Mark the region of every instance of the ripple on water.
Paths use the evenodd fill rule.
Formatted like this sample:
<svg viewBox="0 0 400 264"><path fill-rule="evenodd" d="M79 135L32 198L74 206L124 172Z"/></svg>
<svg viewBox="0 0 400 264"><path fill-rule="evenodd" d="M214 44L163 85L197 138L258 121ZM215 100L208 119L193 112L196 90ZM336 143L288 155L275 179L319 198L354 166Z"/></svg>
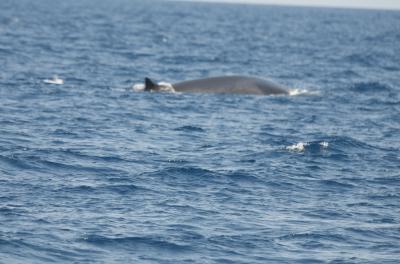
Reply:
<svg viewBox="0 0 400 264"><path fill-rule="evenodd" d="M161 238L144 236L113 237L109 237L100 235L90 235L86 237L81 241L100 247L112 249L138 250L155 250L166 251L170 253L177 254L187 251L191 249L189 245L175 243Z"/></svg>

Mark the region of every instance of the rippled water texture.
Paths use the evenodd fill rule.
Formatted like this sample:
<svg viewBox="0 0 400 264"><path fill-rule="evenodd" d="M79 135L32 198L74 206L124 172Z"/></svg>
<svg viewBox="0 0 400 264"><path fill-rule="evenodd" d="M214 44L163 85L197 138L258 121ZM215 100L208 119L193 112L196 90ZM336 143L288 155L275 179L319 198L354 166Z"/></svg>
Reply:
<svg viewBox="0 0 400 264"><path fill-rule="evenodd" d="M376 11L116 0L85 1L55 1L1 0L0 5L0 263L335 263L400 263L400 12ZM295 96L253 96L135 92L132 88L147 76L157 81L173 82L195 78L227 74L242 74L270 78L291 88L308 91ZM43 82L56 74L65 82L59 85Z"/></svg>

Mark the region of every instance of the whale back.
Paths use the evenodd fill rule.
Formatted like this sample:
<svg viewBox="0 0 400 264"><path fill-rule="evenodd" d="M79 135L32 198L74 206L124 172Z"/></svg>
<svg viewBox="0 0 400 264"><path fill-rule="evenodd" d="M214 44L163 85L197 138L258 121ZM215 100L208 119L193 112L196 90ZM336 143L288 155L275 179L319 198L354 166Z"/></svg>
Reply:
<svg viewBox="0 0 400 264"><path fill-rule="evenodd" d="M214 93L225 93L248 94L266 95L281 94L288 94L286 88L270 81L254 77L242 76L223 76L221 77L214 77L187 81L175 83L172 85L175 91L182 92Z"/></svg>
<svg viewBox="0 0 400 264"><path fill-rule="evenodd" d="M166 87L163 83L158 84L146 77L145 80L145 91L168 91L172 90L178 92L208 93L224 93L245 94L268 95L288 94L287 89L283 86L270 81L254 77L244 76L223 76L219 77L215 77L200 79L186 81L175 83Z"/></svg>

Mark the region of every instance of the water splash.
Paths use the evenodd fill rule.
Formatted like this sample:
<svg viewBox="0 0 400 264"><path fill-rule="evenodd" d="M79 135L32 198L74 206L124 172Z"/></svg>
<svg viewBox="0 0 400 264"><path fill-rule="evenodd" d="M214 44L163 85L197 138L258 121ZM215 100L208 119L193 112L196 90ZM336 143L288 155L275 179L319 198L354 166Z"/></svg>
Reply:
<svg viewBox="0 0 400 264"><path fill-rule="evenodd" d="M171 83L165 82L158 82L158 85L160 89L160 91L165 92L169 92L174 93L176 92ZM137 83L132 86L132 89L136 92L141 92L145 90L145 85L142 83Z"/></svg>
<svg viewBox="0 0 400 264"><path fill-rule="evenodd" d="M289 90L289 96L294 96L307 95L311 96L314 95L318 95L321 93L318 91L311 91L307 89L294 88Z"/></svg>
<svg viewBox="0 0 400 264"><path fill-rule="evenodd" d="M64 84L64 80L58 77L58 75L54 75L52 79L47 79L43 80L44 83L49 84L53 84L60 85Z"/></svg>
<svg viewBox="0 0 400 264"><path fill-rule="evenodd" d="M322 142L300 142L286 147L286 151L287 150L295 152L304 152L308 150L319 150L326 149L329 147L329 143L325 141L320 141Z"/></svg>
<svg viewBox="0 0 400 264"><path fill-rule="evenodd" d="M142 83L136 83L138 84L134 84L132 87L132 88L135 92L139 92L144 91L145 87L146 86Z"/></svg>

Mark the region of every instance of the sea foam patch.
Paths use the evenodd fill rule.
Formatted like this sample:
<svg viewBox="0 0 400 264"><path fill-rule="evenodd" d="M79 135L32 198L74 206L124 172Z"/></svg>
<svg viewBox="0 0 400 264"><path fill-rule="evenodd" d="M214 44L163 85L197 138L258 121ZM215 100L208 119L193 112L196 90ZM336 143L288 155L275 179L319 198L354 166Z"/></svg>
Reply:
<svg viewBox="0 0 400 264"><path fill-rule="evenodd" d="M329 143L325 141L320 141L322 142L299 142L297 143L286 147L285 149L290 151L297 152L304 152L308 150L312 151L314 150L319 151L325 149L326 149L329 147Z"/></svg>
<svg viewBox="0 0 400 264"><path fill-rule="evenodd" d="M44 83L49 84L53 84L60 85L64 84L64 80L60 78L56 75L54 75L52 79L47 79L43 80Z"/></svg>
<svg viewBox="0 0 400 264"><path fill-rule="evenodd" d="M138 84L134 84L132 87L132 88L135 92L139 92L144 91L145 87L146 86L142 83L136 83Z"/></svg>
<svg viewBox="0 0 400 264"><path fill-rule="evenodd" d="M320 94L319 91L311 91L307 89L295 88L291 89L289 89L289 96L293 96L308 95L318 95Z"/></svg>

